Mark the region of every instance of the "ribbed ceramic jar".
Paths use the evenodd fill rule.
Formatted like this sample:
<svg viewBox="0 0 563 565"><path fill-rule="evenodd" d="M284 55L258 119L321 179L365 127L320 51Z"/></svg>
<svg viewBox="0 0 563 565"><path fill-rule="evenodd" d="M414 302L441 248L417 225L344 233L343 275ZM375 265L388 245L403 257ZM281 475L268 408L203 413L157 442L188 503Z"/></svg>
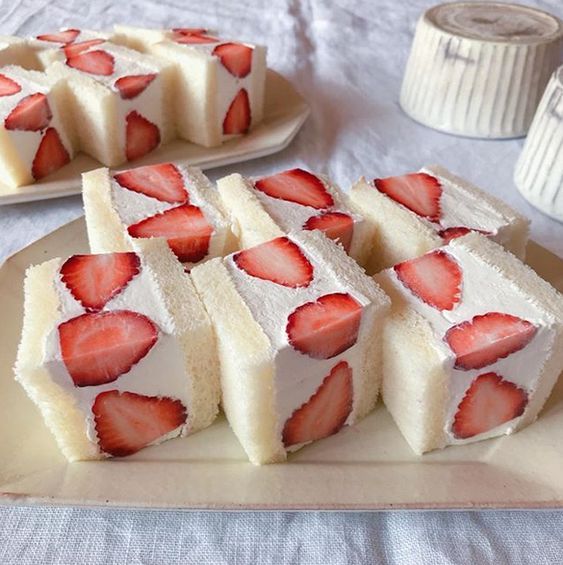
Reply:
<svg viewBox="0 0 563 565"><path fill-rule="evenodd" d="M523 136L527 132L539 101L551 74L559 66L563 39L563 24L558 18L540 10L514 4L482 2L457 2L435 6L424 13L418 23L401 90L400 103L405 112L417 121L432 128L459 135L483 138L506 138Z"/></svg>
<svg viewBox="0 0 563 565"><path fill-rule="evenodd" d="M563 65L552 76L541 100L531 126L521 154L517 162L514 180L520 192L529 202L543 212L558 220L563 222Z"/></svg>

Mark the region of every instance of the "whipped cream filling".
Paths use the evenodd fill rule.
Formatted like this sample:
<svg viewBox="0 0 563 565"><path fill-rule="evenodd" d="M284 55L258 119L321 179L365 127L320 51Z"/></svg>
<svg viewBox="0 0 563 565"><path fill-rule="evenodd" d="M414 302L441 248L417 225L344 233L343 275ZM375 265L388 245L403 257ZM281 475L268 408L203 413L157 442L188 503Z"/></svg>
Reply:
<svg viewBox="0 0 563 565"><path fill-rule="evenodd" d="M24 75L25 71L13 66L1 69L1 74L16 82L22 88L19 92L9 96L0 96L0 119L3 123L8 116L23 98L38 93L46 95L52 115L52 119L46 129L52 127L56 130L70 157L74 156L72 146L62 126L62 122L55 101L50 93L50 88L46 85L38 83ZM17 150L18 155L23 165L31 172L34 158L40 145L45 130L41 131L29 131L4 129L5 132L13 145Z"/></svg>
<svg viewBox="0 0 563 565"><path fill-rule="evenodd" d="M223 255L228 233L228 227L222 215L210 201L208 194L215 190L205 175L197 168L175 164L183 179L185 187L188 193L188 202L200 208L205 218L214 229L210 240L208 254L205 259ZM163 202L155 198L122 187L114 178L110 176L112 204L127 232L127 227L150 217L181 205L180 203ZM191 268L194 264L186 262L185 266ZM133 239L128 234L129 240Z"/></svg>
<svg viewBox="0 0 563 565"><path fill-rule="evenodd" d="M65 45L70 45L94 39L98 39L109 40L109 35L103 33L90 30L81 30L76 38L70 43L57 42L42 40L36 37L28 40L28 44L35 50L38 57L42 64L46 67L54 62L59 61L63 62L67 59L64 49ZM104 47L101 43L97 47Z"/></svg>
<svg viewBox="0 0 563 565"><path fill-rule="evenodd" d="M58 275L53 284L60 301L59 310L60 316L55 325L45 340L43 361L54 382L75 398L77 408L84 414L88 439L97 445L97 437L92 406L98 394L111 390L126 391L149 396L168 397L180 400L185 405L188 416L186 423L158 439L150 445L160 443L175 436L184 436L189 432L192 401L187 381L183 353L174 334L175 329L173 321L163 302L155 280L149 268L144 264L142 255L138 255L141 259L141 270L120 293L113 297L104 307L102 311L130 310L147 316L158 328L158 340L145 357L115 381L102 385L79 387L75 386L62 359L58 334L58 326L68 320L86 313L86 309L77 301ZM163 379L162 366L166 366L166 373Z"/></svg>
<svg viewBox="0 0 563 565"><path fill-rule="evenodd" d="M447 444L463 444L513 432L519 421L525 414L479 435L465 439L457 439L452 433L451 428L459 405L471 384L480 375L491 371L528 392L528 406L538 386L538 381L555 339L555 321L547 318L528 298L491 266L484 263L460 246L447 246L442 249L457 261L462 272L461 294L459 303L451 310L439 311L421 300L402 284L393 269L387 269L384 274L414 310L424 317L430 324L437 339L432 345L441 359L444 370L449 376L448 397L444 427ZM538 328L534 336L524 348L480 369L462 370L454 368L455 356L443 339L448 328L488 312L499 312L519 317L532 323Z"/></svg>
<svg viewBox="0 0 563 565"><path fill-rule="evenodd" d="M355 423L357 400L356 391L361 390L360 381L363 365L365 342L371 331L370 301L355 290L343 284L323 262L309 250L299 245L301 250L314 267L314 278L308 287L300 288L290 288L265 280L253 277L237 267L232 255L226 257L224 261L237 290L249 308L254 318L270 340L275 368L274 383L275 408L277 419L276 433L281 437L285 423L295 411L308 401L336 365L345 360L351 368L353 377L353 408L345 424ZM362 318L358 338L355 344L342 353L329 359L315 359L294 349L289 342L286 330L287 320L290 314L305 303L316 301L321 296L334 293L348 293L363 307ZM304 444L290 446L289 451L294 451Z"/></svg>
<svg viewBox="0 0 563 565"><path fill-rule="evenodd" d="M308 206L272 197L254 187L254 183L259 179L251 179L250 184L254 190L255 194L265 209L272 218L281 228L285 232L299 231L303 229L304 224L311 218L329 212L341 212L347 214L353 219L354 225L354 236L355 238L357 226L363 223L364 219L360 216L351 212L346 205L342 197L338 188L333 185L327 177L323 175L315 174L327 191L333 197L334 205L325 209L318 209Z"/></svg>

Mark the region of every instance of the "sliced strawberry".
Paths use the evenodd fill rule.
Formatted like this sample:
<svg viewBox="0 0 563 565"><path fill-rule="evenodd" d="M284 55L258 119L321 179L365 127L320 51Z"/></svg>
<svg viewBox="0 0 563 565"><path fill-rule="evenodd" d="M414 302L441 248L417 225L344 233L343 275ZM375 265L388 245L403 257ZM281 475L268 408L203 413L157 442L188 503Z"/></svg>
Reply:
<svg viewBox="0 0 563 565"><path fill-rule="evenodd" d="M168 163L151 165L128 170L114 175L114 179L124 188L136 192L144 194L163 202L176 203L184 203L188 201L189 195L184 185L183 177L175 165Z"/></svg>
<svg viewBox="0 0 563 565"><path fill-rule="evenodd" d="M64 46L64 52L67 59L71 57L75 56L89 49L94 46L99 45L105 42L106 40L99 38L70 44Z"/></svg>
<svg viewBox="0 0 563 565"><path fill-rule="evenodd" d="M79 387L100 385L115 381L119 377L126 373L146 355L158 340L158 329L148 317L135 312L124 310L109 311L83 314L59 325L59 340L63 361L75 385Z"/></svg>
<svg viewBox="0 0 563 565"><path fill-rule="evenodd" d="M293 288L302 287L307 287L313 279L313 266L297 245L286 237L280 237L237 253L233 257L235 264L242 270L251 276L276 283L280 285Z"/></svg>
<svg viewBox="0 0 563 565"><path fill-rule="evenodd" d="M115 61L113 56L108 52L101 50L95 50L91 51L81 52L74 54L67 58L66 63L69 66L76 69L93 75L108 76L112 75L114 72Z"/></svg>
<svg viewBox="0 0 563 565"><path fill-rule="evenodd" d="M417 258L400 263L394 266L394 270L400 282L422 301L439 310L451 310L459 303L461 295L462 272L458 264L453 257L441 250L436 250Z"/></svg>
<svg viewBox="0 0 563 565"><path fill-rule="evenodd" d="M356 343L360 327L362 312L362 307L351 295L344 293L335 293L322 296L315 301L301 305L289 315L286 330L290 344L297 350L316 359L329 359L345 351Z"/></svg>
<svg viewBox="0 0 563 565"><path fill-rule="evenodd" d="M62 266L60 270L62 281L78 301L89 311L101 310L107 302L122 291L131 280L135 276L140 272L140 258L133 252L128 253L112 253L92 255L75 255L69 258Z"/></svg>
<svg viewBox="0 0 563 565"><path fill-rule="evenodd" d="M489 372L478 376L472 383L458 407L452 427L453 435L459 439L466 439L483 433L493 429L502 424L522 415L528 402L528 394L522 389L493 372Z"/></svg>
<svg viewBox="0 0 563 565"><path fill-rule="evenodd" d="M77 29L68 29L59 32L44 34L37 36L38 40L53 42L57 43L66 44L73 42L81 32Z"/></svg>
<svg viewBox="0 0 563 565"><path fill-rule="evenodd" d="M273 198L284 200L317 209L325 209L334 205L334 201L331 195L326 189L321 180L314 175L300 168L296 168L263 178L255 182L255 188Z"/></svg>
<svg viewBox="0 0 563 565"><path fill-rule="evenodd" d="M313 230L317 229L323 231L328 238L341 243L347 253L350 251L354 229L354 224L353 219L350 215L340 212L328 212L320 215L309 218L304 224L303 229L308 230Z"/></svg>
<svg viewBox="0 0 563 565"><path fill-rule="evenodd" d="M141 238L162 237L166 238L169 246L181 262L195 263L201 261L208 254L210 241L213 232L213 228L206 219L199 207L186 204L166 211L143 220L136 224L129 226L128 232L132 237Z"/></svg>
<svg viewBox="0 0 563 565"><path fill-rule="evenodd" d="M425 173L412 173L406 175L374 180L374 185L378 190L409 209L420 216L427 218L431 221L435 222L439 221L441 214L440 200L442 192L441 186L438 180L434 177Z"/></svg>
<svg viewBox="0 0 563 565"><path fill-rule="evenodd" d="M70 162L70 157L68 152L64 146L56 129L51 127L46 130L41 141L32 163L32 174L35 179L40 179L57 170L66 164Z"/></svg>
<svg viewBox="0 0 563 565"><path fill-rule="evenodd" d="M524 348L532 339L537 331L537 327L530 322L515 316L498 312L489 312L474 317L469 321L465 321L451 328L447 331L444 339L456 356L455 367L462 370L480 369Z"/></svg>
<svg viewBox="0 0 563 565"><path fill-rule="evenodd" d="M182 44L205 44L218 43L219 39L215 37L205 34L192 34L180 33L176 32L173 36L173 40L177 43Z"/></svg>
<svg viewBox="0 0 563 565"><path fill-rule="evenodd" d="M207 33L209 31L205 28L172 28L172 32L179 35L203 35Z"/></svg>
<svg viewBox="0 0 563 565"><path fill-rule="evenodd" d="M5 119L5 128L9 130L40 131L46 128L49 124L52 118L52 113L46 95L41 93L35 93L22 98L15 107Z"/></svg>
<svg viewBox="0 0 563 565"><path fill-rule="evenodd" d="M129 161L137 159L152 151L159 146L161 140L159 128L137 112L133 110L126 116L126 156Z"/></svg>
<svg viewBox="0 0 563 565"><path fill-rule="evenodd" d="M111 390L97 395L93 404L92 409L100 449L107 454L118 457L130 455L152 443L186 423L187 415L186 409L180 400L167 397L147 396L129 392L121 392L117 390Z"/></svg>
<svg viewBox="0 0 563 565"><path fill-rule="evenodd" d="M234 76L240 78L244 78L251 72L253 48L247 46L239 43L225 43L218 46L213 50L213 54L219 58L223 66Z"/></svg>
<svg viewBox="0 0 563 565"><path fill-rule="evenodd" d="M21 91L21 86L10 78L0 73L0 97L5 96L10 96L15 94Z"/></svg>
<svg viewBox="0 0 563 565"><path fill-rule="evenodd" d="M132 75L119 78L114 85L118 90L122 99L133 99L142 93L156 77L156 74L148 74L144 75Z"/></svg>
<svg viewBox="0 0 563 565"><path fill-rule="evenodd" d="M231 103L223 121L223 133L226 135L235 135L247 133L250 128L251 115L250 114L250 102L248 98L248 94L244 88L241 88Z"/></svg>
<svg viewBox="0 0 563 565"><path fill-rule="evenodd" d="M491 233L483 230L473 229L461 226L459 227L452 227L441 230L437 234L442 237L444 244L447 244L454 239L461 237L471 232L476 232L480 233L484 235L491 235Z"/></svg>
<svg viewBox="0 0 563 565"><path fill-rule="evenodd" d="M318 440L337 433L343 426L352 410L353 402L353 389L352 370L345 361L341 361L331 371L311 398L291 415L284 425L283 434L283 442L286 447L302 443Z"/></svg>

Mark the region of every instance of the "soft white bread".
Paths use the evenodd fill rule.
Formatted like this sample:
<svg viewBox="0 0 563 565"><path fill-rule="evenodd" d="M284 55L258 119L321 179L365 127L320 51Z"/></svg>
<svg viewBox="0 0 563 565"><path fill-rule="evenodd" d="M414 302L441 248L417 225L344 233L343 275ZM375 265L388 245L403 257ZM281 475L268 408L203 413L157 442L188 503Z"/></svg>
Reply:
<svg viewBox="0 0 563 565"><path fill-rule="evenodd" d="M225 207L229 212L234 232L238 237L242 248L254 246L294 230L285 229L268 211L256 193L251 180L237 173L233 173L217 181L217 188ZM354 232L350 248L350 254L363 268L370 254L375 230L372 222L360 221L354 223ZM323 183L326 189L332 196L336 203L335 209L344 212L350 212L362 219L362 213L347 195L325 177L316 175Z"/></svg>
<svg viewBox="0 0 563 565"><path fill-rule="evenodd" d="M114 33L112 40L116 43L141 52L145 53L151 45L168 39L171 34L170 30L164 29L155 29L143 28L119 24L115 24L113 29Z"/></svg>
<svg viewBox="0 0 563 565"><path fill-rule="evenodd" d="M101 168L82 174L83 199L88 238L91 251L97 253L133 250L140 239L131 237L127 231L127 225L122 221L112 194L112 171L106 168ZM186 177L187 186L190 193L190 203L202 207L207 220L212 224L214 231L209 246L207 258L224 255L238 249L238 241L232 232L230 223L225 213L218 193L201 171L194 167L178 167ZM130 203L131 208L143 204L144 196L136 195L139 201ZM132 211L142 214L142 209ZM197 187L188 183L194 182Z"/></svg>
<svg viewBox="0 0 563 565"><path fill-rule="evenodd" d="M423 254L432 249L442 245L442 240L435 230L423 222L414 214L374 188L365 178L361 177L353 186L350 192L350 199L361 212L366 221L372 224L374 230L371 248L371 256L367 261L366 269L368 273L373 274L387 267Z"/></svg>
<svg viewBox="0 0 563 565"><path fill-rule="evenodd" d="M39 63L33 51L24 39L13 36L0 35L0 68L9 65L17 65L27 69L39 69Z"/></svg>
<svg viewBox="0 0 563 565"><path fill-rule="evenodd" d="M286 460L286 452L282 441L276 409L275 372L276 349L240 294L223 260L217 258L193 269L192 276L197 290L201 295L214 326L217 339L221 369L221 383L223 395L223 407L232 428L253 464L264 464ZM327 265L334 278L354 289L372 302L364 310L364 317L367 321L357 341L361 350L360 369L354 379L355 401L355 422L367 414L376 402L380 379L380 332L383 318L388 308L388 299L381 290L341 248L317 231L291 234L291 238L306 251L312 253Z"/></svg>
<svg viewBox="0 0 563 565"><path fill-rule="evenodd" d="M2 75L16 82L22 90L16 94L3 96L0 100L0 115L2 115L0 129L0 170L2 174L2 183L9 187L11 192L18 187L35 182L33 174L33 161L43 138L44 132L28 131L11 131L5 128L5 119L21 100L32 94L41 93L45 95L52 115L48 127L56 130L59 138L70 158L75 154L75 144L69 127L72 118L65 107L64 84L56 80L52 80L43 73L37 71L27 70L15 65L10 65L2 68Z"/></svg>
<svg viewBox="0 0 563 565"><path fill-rule="evenodd" d="M56 61L49 65L46 71L49 76L66 81L65 104L74 117L75 127L75 134L81 150L99 161L106 166L117 166L127 161L125 134L126 128L125 117L126 113L135 110L148 119L152 118L159 131L161 145L175 137L175 127L172 112L174 94L173 89L173 68L169 63L147 55L140 56L137 52L121 46L106 43L93 49L102 49L110 53L116 62L115 68L122 70L111 77L97 77L70 67L61 61ZM118 92L110 86L119 78L126 75L126 70L130 65L133 70L130 74L142 74L139 68L143 68L143 73L155 73L158 77L140 95L131 100L123 100ZM155 90L155 97L150 96L149 89ZM147 109L151 112L150 116L146 115Z"/></svg>
<svg viewBox="0 0 563 565"><path fill-rule="evenodd" d="M104 457L95 444L87 438L86 414L80 409L76 397L54 380L44 360L46 341L49 334L61 320L61 303L54 284L62 259L54 259L40 265L29 268L26 274L23 330L15 367L16 378L39 409L48 427L53 434L63 454L71 461ZM188 434L210 425L217 415L220 396L218 363L212 326L189 278L163 241L149 240L140 243L139 248L143 270L148 270L153 284L172 321L174 334L183 356L185 372L185 385L190 402L188 407Z"/></svg>
<svg viewBox="0 0 563 565"><path fill-rule="evenodd" d="M444 336L437 336L427 319L410 306L403 293L398 291L385 271L374 277L391 298L392 310L383 333L384 354L382 395L384 402L411 448L418 454L444 447L447 443L445 422L451 375L443 353L435 344ZM544 362L537 380L538 384L530 398L526 410L513 429L520 429L535 420L548 397L563 367L563 296L541 278L530 268L495 242L477 233L472 233L450 242L449 246L467 251L472 256L490 267L513 289L538 309L555 331L554 340L548 356ZM500 435L497 429L481 435L479 439ZM483 292L488 292L484 281Z"/></svg>

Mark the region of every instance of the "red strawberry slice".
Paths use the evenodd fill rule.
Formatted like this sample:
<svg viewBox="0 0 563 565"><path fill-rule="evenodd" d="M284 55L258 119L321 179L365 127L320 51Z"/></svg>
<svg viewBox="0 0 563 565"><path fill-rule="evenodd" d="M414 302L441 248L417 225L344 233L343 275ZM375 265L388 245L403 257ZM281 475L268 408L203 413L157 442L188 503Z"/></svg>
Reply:
<svg viewBox="0 0 563 565"><path fill-rule="evenodd" d="M253 48L247 46L239 43L225 43L218 46L213 50L213 54L219 58L223 66L234 76L240 78L244 78L251 72Z"/></svg>
<svg viewBox="0 0 563 565"><path fill-rule="evenodd" d="M474 317L469 321L465 321L451 328L447 331L444 339L456 356L455 367L462 370L480 369L524 348L530 342L537 332L537 327L530 322L515 316L498 312L489 312Z"/></svg>
<svg viewBox="0 0 563 565"><path fill-rule="evenodd" d="M169 246L181 262L198 263L208 254L210 241L213 232L213 228L206 219L199 207L186 204L148 218L128 227L128 233L133 237L139 238L162 237L166 238Z"/></svg>
<svg viewBox="0 0 563 565"><path fill-rule="evenodd" d="M133 99L142 93L156 77L156 74L147 74L145 75L132 75L119 78L115 83L115 87L119 90L121 99Z"/></svg>
<svg viewBox="0 0 563 565"><path fill-rule="evenodd" d="M353 218L349 215L341 212L328 212L320 215L309 218L304 224L303 229L308 230L313 230L317 229L322 231L329 238L342 244L347 254L350 250L353 236L354 226Z"/></svg>
<svg viewBox="0 0 563 565"><path fill-rule="evenodd" d="M184 185L184 181L180 172L175 165L168 163L140 167L122 172L114 175L114 179L124 188L160 200L158 201L173 203L183 203L188 201L189 195Z"/></svg>
<svg viewBox="0 0 563 565"><path fill-rule="evenodd" d="M92 407L99 446L103 452L118 457L130 455L152 443L186 423L187 415L186 409L180 400L167 397L147 396L129 392L121 392L117 390L111 390L97 395Z"/></svg>
<svg viewBox="0 0 563 565"><path fill-rule="evenodd" d="M68 29L59 32L44 34L37 36L38 40L53 42L57 43L66 44L70 43L75 40L80 33L80 30L76 29Z"/></svg>
<svg viewBox="0 0 563 565"><path fill-rule="evenodd" d="M286 330L290 344L297 350L316 359L329 359L345 351L356 343L360 327L362 312L362 307L351 295L344 293L335 293L322 296L315 301L304 304L289 314Z"/></svg>
<svg viewBox="0 0 563 565"><path fill-rule="evenodd" d="M200 34L192 34L180 33L176 32L173 36L173 40L177 43L182 44L203 44L218 43L219 39L215 37L208 35L204 33Z"/></svg>
<svg viewBox="0 0 563 565"><path fill-rule="evenodd" d="M526 392L511 382L503 380L501 376L493 372L489 372L478 376L472 383L458 407L452 427L453 435L459 439L466 439L483 433L493 429L502 424L522 415L528 402L528 396Z"/></svg>
<svg viewBox="0 0 563 565"><path fill-rule="evenodd" d="M440 200L442 192L441 186L438 180L434 177L425 173L413 173L405 175L374 180L374 185L378 190L415 213L434 222L439 221L441 214Z"/></svg>
<svg viewBox="0 0 563 565"><path fill-rule="evenodd" d="M154 323L147 317L135 312L123 310L83 314L59 325L59 339L62 357L66 367L76 387L101 385L114 381L129 370L147 355L158 339L158 330Z"/></svg>
<svg viewBox="0 0 563 565"><path fill-rule="evenodd" d="M242 270L251 276L264 280L270 281L283 286L294 288L307 287L313 279L313 266L297 245L286 237L280 237L240 252L233 256L234 263Z"/></svg>
<svg viewBox="0 0 563 565"><path fill-rule="evenodd" d="M251 112L248 94L245 89L241 89L233 100L228 110L223 122L223 133L227 135L244 134L248 132L251 122Z"/></svg>
<svg viewBox="0 0 563 565"><path fill-rule="evenodd" d="M113 74L115 62L114 57L108 52L101 50L95 50L91 51L81 52L74 54L67 58L66 63L69 66L76 69L90 74L104 76L109 76Z"/></svg>
<svg viewBox="0 0 563 565"><path fill-rule="evenodd" d="M491 233L483 230L473 229L461 226L459 227L452 227L444 229L439 231L438 234L443 240L445 244L447 244L454 239L461 237L471 232L476 232L480 233L484 235L492 235Z"/></svg>
<svg viewBox="0 0 563 565"><path fill-rule="evenodd" d="M104 43L107 40L100 38L69 44L64 46L64 52L67 59L88 50L89 49L94 46Z"/></svg>
<svg viewBox="0 0 563 565"><path fill-rule="evenodd" d="M5 119L5 128L9 130L40 131L46 128L49 124L52 118L52 114L47 97L41 93L35 93L22 98L15 107Z"/></svg>
<svg viewBox="0 0 563 565"><path fill-rule="evenodd" d="M460 301L461 292L462 272L457 262L448 254L441 250L436 250L417 258L400 263L394 266L394 270L400 282L422 301L439 310L452 310Z"/></svg>
<svg viewBox="0 0 563 565"><path fill-rule="evenodd" d="M352 370L346 362L342 361L334 367L311 398L307 402L294 412L284 425L283 434L283 442L286 447L302 443L318 440L337 433L343 426L352 410L353 400L353 389Z"/></svg>
<svg viewBox="0 0 563 565"><path fill-rule="evenodd" d="M300 168L285 171L256 181L255 188L271 197L318 209L325 209L334 205L334 201L331 195L326 189L321 180L314 175Z"/></svg>
<svg viewBox="0 0 563 565"><path fill-rule="evenodd" d="M0 97L5 96L10 96L15 94L21 91L21 86L10 78L0 73Z"/></svg>
<svg viewBox="0 0 563 565"><path fill-rule="evenodd" d="M35 179L40 179L57 170L66 164L70 162L70 157L68 152L63 144L57 131L55 128L49 127L43 136L32 164L32 174Z"/></svg>
<svg viewBox="0 0 563 565"><path fill-rule="evenodd" d="M107 302L122 291L131 280L135 276L140 272L140 258L133 252L128 253L113 253L93 255L75 255L69 258L62 266L60 270L62 281L78 301L89 311L101 310Z"/></svg>
<svg viewBox="0 0 563 565"><path fill-rule="evenodd" d="M126 156L129 161L137 159L152 151L159 146L161 140L159 128L154 124L135 111L131 111L126 118Z"/></svg>
<svg viewBox="0 0 563 565"><path fill-rule="evenodd" d="M208 30L205 28L172 28L172 32L179 35L201 35L206 34Z"/></svg>

